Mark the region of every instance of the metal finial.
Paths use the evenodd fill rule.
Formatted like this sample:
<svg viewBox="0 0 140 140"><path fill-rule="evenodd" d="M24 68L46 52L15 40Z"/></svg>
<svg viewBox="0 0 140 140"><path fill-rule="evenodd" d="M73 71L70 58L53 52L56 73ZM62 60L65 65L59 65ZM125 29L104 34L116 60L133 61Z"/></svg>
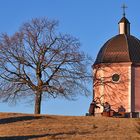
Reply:
<svg viewBox="0 0 140 140"><path fill-rule="evenodd" d="M125 18L125 10L127 7L124 3L121 8L123 9L123 15Z"/></svg>

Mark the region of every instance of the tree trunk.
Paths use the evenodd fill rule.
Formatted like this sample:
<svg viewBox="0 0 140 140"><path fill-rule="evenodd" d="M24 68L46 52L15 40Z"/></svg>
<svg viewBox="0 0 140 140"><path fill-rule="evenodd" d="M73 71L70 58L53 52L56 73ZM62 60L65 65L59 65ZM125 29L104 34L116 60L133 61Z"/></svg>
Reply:
<svg viewBox="0 0 140 140"><path fill-rule="evenodd" d="M35 109L34 114L40 114L41 112L41 107L42 93L41 92L37 92L35 95Z"/></svg>

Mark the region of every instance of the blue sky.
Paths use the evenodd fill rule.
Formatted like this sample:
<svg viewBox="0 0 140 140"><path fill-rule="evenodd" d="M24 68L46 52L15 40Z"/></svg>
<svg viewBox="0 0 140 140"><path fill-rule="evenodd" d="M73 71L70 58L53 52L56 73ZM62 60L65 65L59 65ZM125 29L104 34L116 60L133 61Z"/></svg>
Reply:
<svg viewBox="0 0 140 140"><path fill-rule="evenodd" d="M124 2L128 7L126 10L126 16L129 20L131 24L131 34L140 39L140 1L138 0L0 0L0 31L1 33L5 32L9 34L12 34L18 30L21 24L30 20L37 17L47 17L50 19L55 19L59 21L59 31L70 34L78 38L82 44L81 49L87 53L95 59L98 52L102 45L110 38L118 33L118 22L122 16L122 11L121 6ZM43 102L42 109L42 113L45 114L73 115L84 115L87 111L92 98L92 96L88 97L77 96L77 101L69 101L62 99L50 99ZM32 104L26 104L20 101L16 106L10 105L4 103L0 103L0 112L14 112L33 113L34 109ZM91 90L92 90L92 86L89 85Z"/></svg>

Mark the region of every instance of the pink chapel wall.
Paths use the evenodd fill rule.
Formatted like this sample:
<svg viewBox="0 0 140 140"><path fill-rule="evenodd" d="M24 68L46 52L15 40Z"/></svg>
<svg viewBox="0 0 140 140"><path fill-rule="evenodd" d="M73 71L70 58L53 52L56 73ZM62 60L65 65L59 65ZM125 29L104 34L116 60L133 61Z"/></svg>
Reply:
<svg viewBox="0 0 140 140"><path fill-rule="evenodd" d="M94 66L93 74L94 74L94 95L95 98L100 98L101 103L108 102L110 103L112 109L116 111L117 111L119 106L121 105L125 108L127 112L130 112L131 110L131 63L114 63L112 64L101 64ZM113 82L112 79L112 75L114 74L119 74L120 76L120 78L118 82ZM100 109L98 109L97 108L96 113L101 113L103 110L103 108L100 104Z"/></svg>
<svg viewBox="0 0 140 140"><path fill-rule="evenodd" d="M132 112L140 112L140 65L133 65L132 70L132 88L133 86L132 91L132 96L131 94L132 97L132 101L131 99L132 105Z"/></svg>

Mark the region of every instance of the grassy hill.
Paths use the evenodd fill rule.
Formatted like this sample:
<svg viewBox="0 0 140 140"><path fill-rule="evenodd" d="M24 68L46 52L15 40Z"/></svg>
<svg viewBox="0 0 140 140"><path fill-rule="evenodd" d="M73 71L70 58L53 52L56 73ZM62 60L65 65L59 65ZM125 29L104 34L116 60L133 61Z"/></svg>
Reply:
<svg viewBox="0 0 140 140"><path fill-rule="evenodd" d="M100 118L89 116L66 116L44 115L32 115L26 114L6 113L0 113L0 140L31 140L53 140L57 139L62 140L60 139L71 140L108 140L140 140L140 119L120 118L116 118L98 117Z"/></svg>

